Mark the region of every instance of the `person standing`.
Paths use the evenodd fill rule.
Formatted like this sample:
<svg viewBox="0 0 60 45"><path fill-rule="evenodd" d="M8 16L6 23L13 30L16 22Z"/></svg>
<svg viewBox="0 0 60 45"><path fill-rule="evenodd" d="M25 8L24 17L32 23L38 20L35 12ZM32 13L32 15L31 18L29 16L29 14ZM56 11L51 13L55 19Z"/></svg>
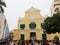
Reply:
<svg viewBox="0 0 60 45"><path fill-rule="evenodd" d="M14 45L14 42L12 41L8 44L13 45Z"/></svg>
<svg viewBox="0 0 60 45"><path fill-rule="evenodd" d="M34 45L39 45L37 41L35 41Z"/></svg>
<svg viewBox="0 0 60 45"><path fill-rule="evenodd" d="M45 42L44 40L43 45L49 45L49 44L46 40Z"/></svg>
<svg viewBox="0 0 60 45"><path fill-rule="evenodd" d="M2 38L1 45L6 45L6 43Z"/></svg>

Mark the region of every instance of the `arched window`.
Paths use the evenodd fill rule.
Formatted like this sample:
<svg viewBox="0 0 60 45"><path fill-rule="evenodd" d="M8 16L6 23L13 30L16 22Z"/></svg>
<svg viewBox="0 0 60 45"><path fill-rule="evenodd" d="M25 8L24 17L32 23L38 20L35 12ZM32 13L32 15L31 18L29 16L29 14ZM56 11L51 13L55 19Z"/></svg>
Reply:
<svg viewBox="0 0 60 45"><path fill-rule="evenodd" d="M55 12L59 12L59 8L57 8L56 7Z"/></svg>
<svg viewBox="0 0 60 45"><path fill-rule="evenodd" d="M35 29L36 27L36 26L35 22L31 22L29 25L29 26L31 29Z"/></svg>
<svg viewBox="0 0 60 45"><path fill-rule="evenodd" d="M25 28L25 24L20 24L20 28L23 29Z"/></svg>

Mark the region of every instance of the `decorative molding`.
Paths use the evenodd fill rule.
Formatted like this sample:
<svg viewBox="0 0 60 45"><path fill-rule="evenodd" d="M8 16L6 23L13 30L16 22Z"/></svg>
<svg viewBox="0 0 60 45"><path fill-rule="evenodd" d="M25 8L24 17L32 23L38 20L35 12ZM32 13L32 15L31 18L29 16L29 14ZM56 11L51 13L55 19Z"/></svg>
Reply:
<svg viewBox="0 0 60 45"><path fill-rule="evenodd" d="M19 21L25 21L36 20L44 20L46 18L43 19L38 18L34 19L23 19Z"/></svg>

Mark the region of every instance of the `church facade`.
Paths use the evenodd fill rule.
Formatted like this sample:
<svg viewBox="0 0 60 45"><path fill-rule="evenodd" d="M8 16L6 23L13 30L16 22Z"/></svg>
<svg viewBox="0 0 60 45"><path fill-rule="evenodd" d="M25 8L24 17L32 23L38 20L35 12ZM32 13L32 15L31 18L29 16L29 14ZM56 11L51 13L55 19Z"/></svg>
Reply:
<svg viewBox="0 0 60 45"><path fill-rule="evenodd" d="M60 33L50 34L45 33L44 35L44 31L41 26L41 22L42 24L43 22L45 18L45 17L41 15L40 10L33 7L32 7L26 11L25 14L24 18L19 18L18 23L18 28L16 30L15 28L13 33L14 35L13 40L21 40L19 39L26 40L53 40L54 36L56 36L60 37Z"/></svg>
<svg viewBox="0 0 60 45"><path fill-rule="evenodd" d="M25 14L24 18L19 18L18 23L18 29L15 29L14 32L14 38L12 39L17 40L21 39L26 40L42 40L42 36L43 30L41 27L41 23L43 22L44 18L45 17L41 15L40 10L37 9L33 7L32 7L26 11Z"/></svg>

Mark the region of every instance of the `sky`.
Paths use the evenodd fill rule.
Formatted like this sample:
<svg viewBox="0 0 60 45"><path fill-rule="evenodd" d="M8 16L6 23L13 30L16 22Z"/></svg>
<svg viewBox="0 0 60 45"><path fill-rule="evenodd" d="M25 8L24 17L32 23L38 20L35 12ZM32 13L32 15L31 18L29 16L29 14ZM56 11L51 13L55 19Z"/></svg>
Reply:
<svg viewBox="0 0 60 45"><path fill-rule="evenodd" d="M48 14L49 16L50 12L50 8L53 1L54 0L4 0L6 3L7 7L5 8L3 9L5 9L5 13L4 14L7 20L7 22L9 26L9 31L13 31L13 30L18 28L18 21L19 17L23 18L25 14L25 10L26 11L33 6L33 7L38 9L41 10L41 14L45 16L46 15Z"/></svg>

